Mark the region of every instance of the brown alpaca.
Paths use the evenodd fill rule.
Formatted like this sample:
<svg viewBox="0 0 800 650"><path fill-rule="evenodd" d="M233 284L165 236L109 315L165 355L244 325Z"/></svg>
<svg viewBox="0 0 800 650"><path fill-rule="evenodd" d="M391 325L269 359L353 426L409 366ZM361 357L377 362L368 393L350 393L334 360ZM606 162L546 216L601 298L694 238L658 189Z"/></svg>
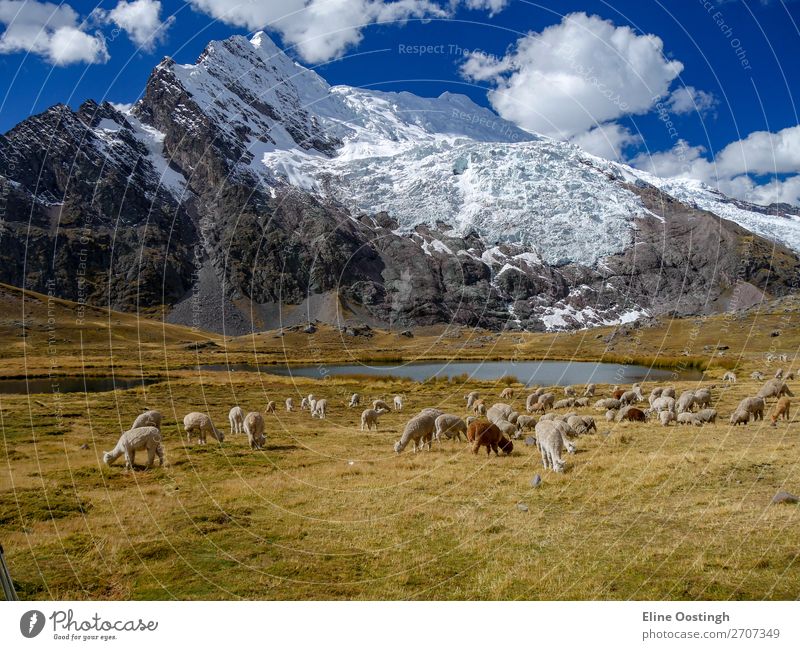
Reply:
<svg viewBox="0 0 800 650"><path fill-rule="evenodd" d="M270 413L274 413L276 412L275 403L274 401L269 401L266 406L265 411L265 412Z"/></svg>
<svg viewBox="0 0 800 650"><path fill-rule="evenodd" d="M510 454L513 449L513 443L507 438L504 435L496 425L490 422L481 421L477 421L470 424L467 431L467 439L473 443L472 453L477 454L481 446L485 446L487 451L488 456L492 450L499 456L499 450L501 450L506 454Z"/></svg>
<svg viewBox="0 0 800 650"><path fill-rule="evenodd" d="M619 400L621 397L626 391L623 389L618 389L612 392L612 394L613 398Z"/></svg>
<svg viewBox="0 0 800 650"><path fill-rule="evenodd" d="M771 415L772 425L775 426L778 420L782 417L788 421L790 418L790 410L791 400L787 397L783 395L776 403L772 410Z"/></svg>
<svg viewBox="0 0 800 650"><path fill-rule="evenodd" d="M646 416L644 412L640 409L636 408L630 408L622 413L620 420L625 420L642 422L646 421Z"/></svg>

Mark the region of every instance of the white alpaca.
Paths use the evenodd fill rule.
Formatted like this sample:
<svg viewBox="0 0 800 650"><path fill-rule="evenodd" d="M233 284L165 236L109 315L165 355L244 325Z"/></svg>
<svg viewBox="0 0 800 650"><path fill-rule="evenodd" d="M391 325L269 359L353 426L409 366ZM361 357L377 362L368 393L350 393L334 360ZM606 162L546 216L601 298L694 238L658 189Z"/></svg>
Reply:
<svg viewBox="0 0 800 650"><path fill-rule="evenodd" d="M287 412L293 412L294 409L293 400L292 398L287 398L285 402L285 407Z"/></svg>
<svg viewBox="0 0 800 650"><path fill-rule="evenodd" d="M556 472L563 472L565 467L565 463L561 456L564 446L564 439L562 433L554 426L554 422L550 421L540 422L535 427L537 444L541 453L543 465L545 469L552 469Z"/></svg>
<svg viewBox="0 0 800 650"><path fill-rule="evenodd" d="M403 396L399 395L395 395L393 399L394 407L395 411L401 411L403 408L404 404L404 400Z"/></svg>
<svg viewBox="0 0 800 650"><path fill-rule="evenodd" d="M400 439L394 444L394 450L397 454L403 451L410 441L413 443L413 449L414 453L421 449L427 444L430 450L430 444L435 433L435 424L436 418L443 413L436 409L426 409L409 420Z"/></svg>
<svg viewBox="0 0 800 650"><path fill-rule="evenodd" d="M149 410L140 414L134 421L131 427L131 429L150 426L160 429L161 427L162 416L160 412L156 410Z"/></svg>
<svg viewBox="0 0 800 650"><path fill-rule="evenodd" d="M441 442L442 435L451 440L455 438L460 441L462 432L466 439L467 424L463 419L455 415L444 414L437 417L435 421L435 438L437 442Z"/></svg>
<svg viewBox="0 0 800 650"><path fill-rule="evenodd" d="M364 410L361 415L361 429L362 431L371 429L378 430L378 421L380 416L388 412L382 409L377 410L369 408Z"/></svg>
<svg viewBox="0 0 800 650"><path fill-rule="evenodd" d="M274 401L270 400L267 404L265 408L265 412L274 414L276 411L276 405Z"/></svg>
<svg viewBox="0 0 800 650"><path fill-rule="evenodd" d="M391 409L385 401L381 399L377 399L373 401L372 408L376 410L383 409L387 411L391 411Z"/></svg>
<svg viewBox="0 0 800 650"><path fill-rule="evenodd" d="M312 412L312 417L317 417L321 419L325 419L327 411L327 399L321 399L314 402L314 406Z"/></svg>
<svg viewBox="0 0 800 650"><path fill-rule="evenodd" d="M466 403L467 401L466 407L469 411L473 406L474 402L480 398L479 391L472 391L465 396Z"/></svg>
<svg viewBox="0 0 800 650"><path fill-rule="evenodd" d="M229 421L232 434L240 434L244 432L243 425L245 413L242 408L238 406L234 406L229 412Z"/></svg>
<svg viewBox="0 0 800 650"><path fill-rule="evenodd" d="M248 441L251 449L262 449L266 441L265 433L265 424L263 416L257 412L250 412L245 417L243 423L244 432L247 434Z"/></svg>
<svg viewBox="0 0 800 650"><path fill-rule="evenodd" d="M153 426L147 426L130 429L122 434L113 450L104 453L103 460L109 467L119 456L124 456L127 469L133 469L136 451L146 449L148 453L147 469L152 467L154 459L157 455L161 466L164 462L164 455L161 436L158 428Z"/></svg>
<svg viewBox="0 0 800 650"><path fill-rule="evenodd" d="M224 438L223 432L217 430L210 418L205 414L198 412L191 412L184 417L183 421L184 427L189 442L193 434L197 435L199 444L206 444L206 439L209 434L219 442L223 442Z"/></svg>
<svg viewBox="0 0 800 650"><path fill-rule="evenodd" d="M348 404L348 408L357 407L360 403L361 397L359 393L353 393Z"/></svg>
<svg viewBox="0 0 800 650"><path fill-rule="evenodd" d="M728 371L723 375L722 380L731 384L735 384L737 382L737 378L735 374L731 371Z"/></svg>

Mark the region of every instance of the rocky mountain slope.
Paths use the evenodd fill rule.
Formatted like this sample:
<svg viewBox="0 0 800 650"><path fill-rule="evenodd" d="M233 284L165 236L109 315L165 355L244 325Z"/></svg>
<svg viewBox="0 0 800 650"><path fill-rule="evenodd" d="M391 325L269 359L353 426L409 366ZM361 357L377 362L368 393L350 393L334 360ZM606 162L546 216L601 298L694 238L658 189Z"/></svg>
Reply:
<svg viewBox="0 0 800 650"><path fill-rule="evenodd" d="M328 85L320 76L289 59L263 34L210 43L194 65L180 65L168 58L155 68L139 102L125 110L88 101L75 111L61 105L26 120L0 138L0 281L125 310L164 310L166 320L232 334L318 319L333 322L349 320L400 327L450 322L494 328L558 329L627 322L645 314L706 312L748 306L765 296L795 292L800 266L800 212L787 206L761 207L735 202L697 183L659 179L629 167L593 157L573 146L525 132L462 96L446 93L436 99Z"/></svg>

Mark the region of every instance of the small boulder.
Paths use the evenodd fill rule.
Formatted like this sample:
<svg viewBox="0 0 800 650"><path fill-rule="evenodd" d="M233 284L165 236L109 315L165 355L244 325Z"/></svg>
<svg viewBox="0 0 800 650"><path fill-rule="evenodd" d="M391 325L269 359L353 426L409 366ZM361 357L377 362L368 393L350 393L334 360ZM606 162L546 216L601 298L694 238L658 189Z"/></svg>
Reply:
<svg viewBox="0 0 800 650"><path fill-rule="evenodd" d="M530 484L532 485L530 486L535 488L539 486L542 482L542 478L541 478L540 474L537 473L531 480Z"/></svg>
<svg viewBox="0 0 800 650"><path fill-rule="evenodd" d="M772 503L775 504L796 504L800 502L800 498L792 494L785 491L781 490L772 498Z"/></svg>
<svg viewBox="0 0 800 650"><path fill-rule="evenodd" d="M527 504L523 503L518 503L517 505L517 509L522 512L528 512L529 508Z"/></svg>
<svg viewBox="0 0 800 650"><path fill-rule="evenodd" d="M527 436L525 439L525 444L528 446L535 446L536 444L536 438L533 436Z"/></svg>

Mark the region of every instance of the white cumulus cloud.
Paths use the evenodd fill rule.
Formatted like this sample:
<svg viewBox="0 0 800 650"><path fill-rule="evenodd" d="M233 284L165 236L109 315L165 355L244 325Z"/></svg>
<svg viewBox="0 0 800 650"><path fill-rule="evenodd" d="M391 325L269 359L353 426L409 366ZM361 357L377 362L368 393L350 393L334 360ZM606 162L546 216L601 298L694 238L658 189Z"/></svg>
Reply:
<svg viewBox="0 0 800 650"><path fill-rule="evenodd" d="M707 153L703 147L689 145L681 140L672 150L651 154L641 154L630 161L634 166L667 178L675 177L700 180L731 196L761 204L780 203L800 204L800 125L774 132L764 131L753 132L744 139L730 143L710 159L706 157Z"/></svg>
<svg viewBox="0 0 800 650"><path fill-rule="evenodd" d="M341 55L361 41L364 28L372 24L401 22L415 18L443 18L451 15L460 6L475 10L483 10L492 15L504 9L509 0L188 0L194 8L228 24L254 30L265 30L279 33L286 44L292 46L304 60L314 63L326 61Z"/></svg>
<svg viewBox="0 0 800 650"><path fill-rule="evenodd" d="M77 63L103 63L109 58L104 38L100 33L89 33L85 22L81 22L77 13L70 5L20 0L0 0L0 24L5 28L0 35L0 54L4 54L23 51L41 55L55 65L62 66Z"/></svg>
<svg viewBox="0 0 800 650"><path fill-rule="evenodd" d="M126 32L132 41L146 51L152 51L158 43L164 40L166 36L166 32L175 20L174 16L170 16L165 20L160 19L162 6L160 0L121 0L114 9L107 11L99 10L95 15L104 22L112 23Z"/></svg>
<svg viewBox="0 0 800 650"><path fill-rule="evenodd" d="M714 108L717 103L716 97L711 93L701 90L699 90L692 86L681 86L672 91L666 103L668 110L676 114L686 114L694 112L703 114Z"/></svg>
<svg viewBox="0 0 800 650"><path fill-rule="evenodd" d="M480 53L469 54L461 72L469 79L488 82L493 85L488 99L501 116L528 130L560 138L573 137L627 115L642 114L651 110L655 101L668 93L670 86L683 69L683 63L665 56L662 39L652 34L643 35L626 26L616 26L610 21L583 13L574 13L564 17L560 23L521 37L503 57L497 58Z"/></svg>

